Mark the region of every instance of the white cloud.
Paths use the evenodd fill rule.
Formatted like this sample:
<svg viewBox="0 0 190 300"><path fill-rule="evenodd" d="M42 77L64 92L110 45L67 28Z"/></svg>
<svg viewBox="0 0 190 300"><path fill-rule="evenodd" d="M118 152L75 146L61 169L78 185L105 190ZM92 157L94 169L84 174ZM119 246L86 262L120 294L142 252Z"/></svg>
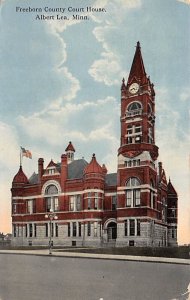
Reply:
<svg viewBox="0 0 190 300"><path fill-rule="evenodd" d="M182 2L186 4L190 5L190 0L177 0L178 2Z"/></svg>
<svg viewBox="0 0 190 300"><path fill-rule="evenodd" d="M65 78L65 82L68 82L68 85L65 85L64 93L62 97L63 100L71 100L75 98L77 94L77 93L80 89L80 84L79 80L72 75L68 70L66 67L62 67L58 69L57 70L57 74L58 72L60 76L59 77Z"/></svg>
<svg viewBox="0 0 190 300"><path fill-rule="evenodd" d="M109 86L112 85L117 85L121 83L122 74L121 70L121 66L118 57L116 57L113 53L109 52L104 52L101 54L102 58L103 59L96 60L92 65L89 71L89 73L94 79L95 80L99 82L104 82L104 84Z"/></svg>
<svg viewBox="0 0 190 300"><path fill-rule="evenodd" d="M110 1L104 1L103 4L106 10L106 13L97 15L98 14L92 14L92 17L96 22L101 23L101 26L95 27L93 32L96 38L102 45L103 50L101 54L100 53L100 58L94 61L89 70L89 74L93 77L95 81L102 82L106 85L110 86L113 85L120 85L122 77L126 76L126 70L123 70L121 59L121 55L114 48L113 40L110 44L109 40L111 35L117 34L117 29L122 30L118 28L121 27L122 22L125 21L127 11L130 9L139 8L141 5L141 0L133 0L135 1L127 0L112 0ZM96 6L100 5L101 1L97 1Z"/></svg>
<svg viewBox="0 0 190 300"><path fill-rule="evenodd" d="M106 32L110 33L111 27L107 25L103 27L96 27L93 32L97 40L102 43L102 46L104 50L101 54L101 58L96 60L91 66L89 70L89 73L96 81L100 82L104 82L105 85L117 85L121 83L121 78L127 73L123 70L122 70L120 58L119 54L112 51L112 47L106 42Z"/></svg>
<svg viewBox="0 0 190 300"><path fill-rule="evenodd" d="M18 120L22 130L34 141L42 141L52 147L62 147L63 145L67 146L68 141L72 140L76 146L77 143L79 152L85 150L81 156L87 153L87 155L95 152L99 153L99 157L103 160L104 158L111 149L115 149L116 144L118 148L118 141L116 125L119 117L119 108L116 100L112 97L109 97L91 102L87 101L81 103L66 103L63 105L60 99L51 104L49 107L41 112L33 114L30 117L20 116ZM112 152L115 160L117 152Z"/></svg>
<svg viewBox="0 0 190 300"><path fill-rule="evenodd" d="M142 0L107 0L101 1L103 0L97 0L93 6L94 7L103 7L106 9L106 13L102 13L96 14L98 13L92 13L91 16L95 22L101 23L105 22L107 24L120 23L125 16L125 14L126 10L138 8L141 6L142 2Z"/></svg>

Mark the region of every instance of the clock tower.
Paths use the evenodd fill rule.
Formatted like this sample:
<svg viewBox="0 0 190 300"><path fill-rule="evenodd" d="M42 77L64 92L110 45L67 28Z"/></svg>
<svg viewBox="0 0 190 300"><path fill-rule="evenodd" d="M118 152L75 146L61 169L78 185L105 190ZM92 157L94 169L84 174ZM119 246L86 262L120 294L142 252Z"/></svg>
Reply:
<svg viewBox="0 0 190 300"><path fill-rule="evenodd" d="M142 57L140 44L138 41L127 83L123 78L121 89L121 115L120 119L121 125L121 130L120 147L118 150L118 185L117 189L118 199L117 220L118 226L121 230L118 229L118 245L122 243L123 237L119 232L125 232L125 241L127 236L129 237L129 244L144 245L150 245L154 239L152 235L155 228L155 223L164 223L160 220L161 210L161 206L158 200L157 183L158 182L156 164L158 156L158 148L155 144L155 94L154 87L146 73ZM143 236L143 232L149 232L148 236ZM163 226L163 235L166 236L165 229Z"/></svg>

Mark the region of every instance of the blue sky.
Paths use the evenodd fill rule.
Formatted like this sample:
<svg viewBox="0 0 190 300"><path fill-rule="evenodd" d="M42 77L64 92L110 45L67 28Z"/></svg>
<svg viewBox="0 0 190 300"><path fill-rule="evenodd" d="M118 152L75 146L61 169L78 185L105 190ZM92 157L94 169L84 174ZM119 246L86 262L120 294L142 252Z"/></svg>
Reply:
<svg viewBox="0 0 190 300"><path fill-rule="evenodd" d="M0 35L0 170L0 191L2 198L0 231L11 231L10 206L10 190L12 179L19 167L19 150L20 144L33 152L33 161L25 159L23 163L23 169L29 177L37 168L37 159L44 156L46 165L52 159L58 162L70 139L76 147L76 158L84 157L89 162L92 153L96 153L97 159L100 163L105 163L110 172L115 172L117 164L117 150L119 146L120 132L119 114L120 110L120 86L123 77L127 78L131 65L137 41L140 41L146 71L155 85L156 95L156 143L159 147L160 158L166 170L167 179L170 177L179 195L179 242L184 243L190 242L189 232L190 232L189 178L190 112L189 106L190 84L190 37L189 33L190 23L190 0L162 0L103 0L37 1L5 0L1 2ZM90 14L88 21L72 21L72 13L68 14L69 21L47 21L35 20L37 13L16 12L16 6L23 8L48 8L70 7L76 8L89 6L105 8L107 12Z"/></svg>

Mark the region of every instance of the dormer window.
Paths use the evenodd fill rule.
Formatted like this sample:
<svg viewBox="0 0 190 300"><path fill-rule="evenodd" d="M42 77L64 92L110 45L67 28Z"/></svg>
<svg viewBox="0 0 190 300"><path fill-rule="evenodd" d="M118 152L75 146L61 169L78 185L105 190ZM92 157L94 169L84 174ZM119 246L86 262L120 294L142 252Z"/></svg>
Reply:
<svg viewBox="0 0 190 300"><path fill-rule="evenodd" d="M142 113L142 107L141 103L137 102L133 102L130 104L129 105L127 109L126 116L128 117L132 116L141 115Z"/></svg>
<svg viewBox="0 0 190 300"><path fill-rule="evenodd" d="M52 168L48 169L48 174L51 175L55 174L55 168Z"/></svg>

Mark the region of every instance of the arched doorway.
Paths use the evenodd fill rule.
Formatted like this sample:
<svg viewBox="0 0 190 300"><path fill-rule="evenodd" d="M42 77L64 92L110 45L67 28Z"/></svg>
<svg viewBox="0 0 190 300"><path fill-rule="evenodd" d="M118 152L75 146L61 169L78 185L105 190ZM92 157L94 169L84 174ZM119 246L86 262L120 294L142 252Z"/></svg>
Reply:
<svg viewBox="0 0 190 300"><path fill-rule="evenodd" d="M107 234L108 242L111 241L115 241L117 238L117 223L115 222L110 222L107 226Z"/></svg>

